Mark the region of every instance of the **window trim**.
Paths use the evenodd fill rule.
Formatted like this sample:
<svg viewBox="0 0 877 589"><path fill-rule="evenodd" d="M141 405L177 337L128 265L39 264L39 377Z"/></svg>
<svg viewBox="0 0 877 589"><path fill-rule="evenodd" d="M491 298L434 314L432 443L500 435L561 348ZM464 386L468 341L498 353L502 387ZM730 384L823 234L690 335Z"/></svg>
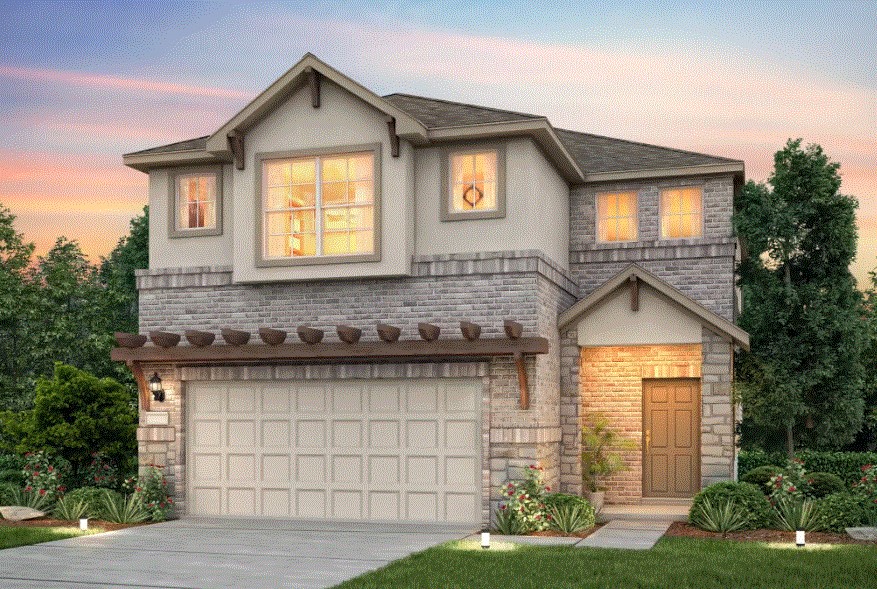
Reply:
<svg viewBox="0 0 877 589"><path fill-rule="evenodd" d="M630 243L640 241L641 230L640 229L640 191L635 190L607 190L595 192L594 201L595 238L597 243L603 244ZM612 194L634 194L635 216L635 235L633 239L615 240L605 240L601 238L600 227L601 220L600 215L600 208L599 204L601 195L609 195Z"/></svg>
<svg viewBox="0 0 877 589"><path fill-rule="evenodd" d="M223 166L211 166L186 167L175 169L169 172L168 223L168 238L177 238L218 236L223 234ZM216 197L215 201L216 215L216 223L214 227L206 228L178 228L178 178L192 175L214 175L216 183Z"/></svg>
<svg viewBox="0 0 877 589"><path fill-rule="evenodd" d="M441 189L439 208L440 220L444 222L473 220L496 219L506 217L506 147L504 143L480 143L476 145L463 145L451 146L443 148L441 154ZM471 155L485 152L495 152L497 163L496 180L497 202L496 210L490 211L457 212L452 210L451 201L452 196L450 179L451 167L451 158L456 155Z"/></svg>
<svg viewBox="0 0 877 589"><path fill-rule="evenodd" d="M658 237L659 241L666 241L673 242L685 240L690 240L703 239L705 236L705 224L704 195L704 184L683 184L681 185L671 185L658 188ZM682 237L673 237L665 236L663 231L664 219L663 193L667 191L681 189L696 189L700 190L700 234Z"/></svg>
<svg viewBox="0 0 877 589"><path fill-rule="evenodd" d="M255 255L256 267L280 267L369 262L377 262L381 261L382 241L381 210L382 190L381 167L382 143L326 147L320 148L256 153L254 170L255 182ZM268 258L265 254L265 196L262 189L263 168L264 162L268 160L347 155L370 152L373 157L373 200L374 220L373 225L374 245L372 253L361 254L319 256L307 256L283 258Z"/></svg>

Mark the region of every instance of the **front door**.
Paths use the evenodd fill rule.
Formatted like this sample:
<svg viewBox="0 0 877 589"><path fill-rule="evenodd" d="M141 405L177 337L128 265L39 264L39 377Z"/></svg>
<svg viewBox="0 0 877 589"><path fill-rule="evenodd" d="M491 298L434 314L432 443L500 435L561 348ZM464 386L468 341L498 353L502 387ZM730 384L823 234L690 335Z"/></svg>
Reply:
<svg viewBox="0 0 877 589"><path fill-rule="evenodd" d="M655 379L643 381L644 403L643 477L643 497L691 497L700 489L700 467L700 379Z"/></svg>

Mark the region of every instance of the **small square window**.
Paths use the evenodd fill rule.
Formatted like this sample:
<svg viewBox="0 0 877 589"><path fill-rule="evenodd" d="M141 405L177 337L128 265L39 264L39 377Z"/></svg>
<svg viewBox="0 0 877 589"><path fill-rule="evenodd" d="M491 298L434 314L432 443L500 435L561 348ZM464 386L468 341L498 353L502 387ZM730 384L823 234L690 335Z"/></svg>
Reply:
<svg viewBox="0 0 877 589"><path fill-rule="evenodd" d="M504 150L496 148L470 150L453 150L447 152L443 162L443 203L440 217L446 221L455 220L500 218L505 216L504 183L504 167L505 163Z"/></svg>
<svg viewBox="0 0 877 589"><path fill-rule="evenodd" d="M638 205L636 192L619 192L617 193L602 193L597 195L598 240L602 242L636 241L638 233Z"/></svg>
<svg viewBox="0 0 877 589"><path fill-rule="evenodd" d="M682 187L662 190L660 199L661 221L661 238L666 239L679 239L703 236L702 187Z"/></svg>
<svg viewBox="0 0 877 589"><path fill-rule="evenodd" d="M221 208L222 204L221 191L222 176L220 171L216 169L208 170L190 170L171 175L171 205L169 211L169 237L221 235Z"/></svg>

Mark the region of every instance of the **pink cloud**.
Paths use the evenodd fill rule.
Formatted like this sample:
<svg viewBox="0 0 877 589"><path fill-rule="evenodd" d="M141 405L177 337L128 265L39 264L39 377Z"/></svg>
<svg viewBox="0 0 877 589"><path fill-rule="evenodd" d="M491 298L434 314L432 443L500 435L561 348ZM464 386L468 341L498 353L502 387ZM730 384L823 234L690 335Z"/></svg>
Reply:
<svg viewBox="0 0 877 589"><path fill-rule="evenodd" d="M10 66L0 65L0 77L31 81L109 89L135 91L153 93L241 99L252 97L252 92L223 88L200 86L153 80L71 71Z"/></svg>

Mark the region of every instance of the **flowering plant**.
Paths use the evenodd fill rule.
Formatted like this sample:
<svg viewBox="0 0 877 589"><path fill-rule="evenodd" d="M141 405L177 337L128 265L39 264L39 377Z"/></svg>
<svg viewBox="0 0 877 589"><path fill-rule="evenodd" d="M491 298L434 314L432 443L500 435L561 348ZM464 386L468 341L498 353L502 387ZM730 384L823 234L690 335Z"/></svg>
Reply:
<svg viewBox="0 0 877 589"><path fill-rule="evenodd" d="M877 465L867 464L861 467L863 474L859 481L853 484L854 490L867 501L877 505Z"/></svg>
<svg viewBox="0 0 877 589"><path fill-rule="evenodd" d="M505 500L500 506L501 513L510 512L519 523L523 532L547 530L552 520L545 503L545 495L552 489L544 484L543 467L535 465L528 465L524 481L510 481L499 489Z"/></svg>
<svg viewBox="0 0 877 589"><path fill-rule="evenodd" d="M782 472L777 474L771 478L769 483L771 503L775 505L777 502L790 499L803 500L805 495L809 494L810 489L810 485L803 462L799 459L791 459L787 463Z"/></svg>
<svg viewBox="0 0 877 589"><path fill-rule="evenodd" d="M82 469L81 475L86 485L90 486L106 488L117 488L119 475L118 470L107 458L102 452L93 452L91 455L92 459L90 463Z"/></svg>
<svg viewBox="0 0 877 589"><path fill-rule="evenodd" d="M63 475L69 471L69 465L62 459L56 459L54 465L44 451L25 453L25 463L22 470L25 481L24 493L33 493L45 498L47 502L51 503L56 501L62 497L67 488L62 483Z"/></svg>
<svg viewBox="0 0 877 589"><path fill-rule="evenodd" d="M141 505L150 515L150 521L165 521L172 512L174 503L167 491L167 482L163 474L161 465L148 464L144 473L138 477L126 479L122 486L126 494L133 493L137 503Z"/></svg>

